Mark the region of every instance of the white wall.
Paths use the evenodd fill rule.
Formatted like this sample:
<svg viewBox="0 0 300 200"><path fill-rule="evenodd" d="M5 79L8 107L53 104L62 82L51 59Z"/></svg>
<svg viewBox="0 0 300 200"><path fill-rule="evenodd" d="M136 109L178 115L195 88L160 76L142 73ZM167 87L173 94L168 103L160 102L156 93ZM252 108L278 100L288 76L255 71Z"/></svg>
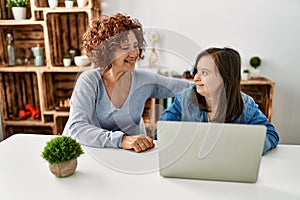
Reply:
<svg viewBox="0 0 300 200"><path fill-rule="evenodd" d="M300 79L298 74L300 74L300 0L254 0L250 1L234 0L183 0L127 0L117 1L122 3L114 5L116 1L105 0L111 5L109 12L120 11L139 19L146 28L153 27L171 30L182 34L196 42L199 46L204 48L212 46L228 46L236 48L241 54L243 62L243 66L247 67L249 58L254 55L259 55L263 61L261 68L263 75L275 82L275 99L273 109L273 122L277 129L281 137L280 143L300 144L300 128L299 121L300 108L299 104L300 94ZM175 66L171 58L168 62Z"/></svg>

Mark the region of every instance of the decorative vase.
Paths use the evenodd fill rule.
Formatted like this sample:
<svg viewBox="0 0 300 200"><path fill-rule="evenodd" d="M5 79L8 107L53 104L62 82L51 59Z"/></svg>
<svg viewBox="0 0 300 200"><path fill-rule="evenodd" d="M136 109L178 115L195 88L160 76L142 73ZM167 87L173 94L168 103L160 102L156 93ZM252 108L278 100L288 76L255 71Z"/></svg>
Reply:
<svg viewBox="0 0 300 200"><path fill-rule="evenodd" d="M12 7L12 12L15 20L19 20L26 19L26 7Z"/></svg>
<svg viewBox="0 0 300 200"><path fill-rule="evenodd" d="M68 8L73 8L73 1L67 0L65 2L65 7Z"/></svg>
<svg viewBox="0 0 300 200"><path fill-rule="evenodd" d="M77 4L79 8L81 8L85 7L87 1L85 0L77 0Z"/></svg>
<svg viewBox="0 0 300 200"><path fill-rule="evenodd" d="M58 5L58 0L48 0L49 7L52 8L56 8Z"/></svg>
<svg viewBox="0 0 300 200"><path fill-rule="evenodd" d="M75 171L77 167L77 159L78 158L74 159L60 163L56 164L57 163L51 164L49 166L50 171L56 176L59 177L67 177L73 174Z"/></svg>

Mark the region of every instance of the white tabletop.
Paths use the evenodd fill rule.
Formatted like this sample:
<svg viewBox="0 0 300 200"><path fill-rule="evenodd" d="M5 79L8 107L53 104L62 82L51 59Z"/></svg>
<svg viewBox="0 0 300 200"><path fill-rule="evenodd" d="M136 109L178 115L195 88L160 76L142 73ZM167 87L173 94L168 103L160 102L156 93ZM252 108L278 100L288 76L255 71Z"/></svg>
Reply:
<svg viewBox="0 0 300 200"><path fill-rule="evenodd" d="M258 181L257 183L243 183L165 178L161 177L157 169L157 152L155 149L148 152L140 153L136 153L119 149L99 149L84 147L85 154L81 155L78 160L78 166L76 171L72 176L65 178L57 178L50 173L47 162L40 157L46 142L50 140L52 136L35 135L25 134L17 134L7 139L0 143L0 200L54 200L113 199L171 199L192 199L217 200L221 199L240 200L246 199L253 200L264 200L268 199L275 200L300 200L300 146L294 145L280 145L275 149L263 156ZM124 164L125 158L129 161ZM116 160L119 156L120 160Z"/></svg>

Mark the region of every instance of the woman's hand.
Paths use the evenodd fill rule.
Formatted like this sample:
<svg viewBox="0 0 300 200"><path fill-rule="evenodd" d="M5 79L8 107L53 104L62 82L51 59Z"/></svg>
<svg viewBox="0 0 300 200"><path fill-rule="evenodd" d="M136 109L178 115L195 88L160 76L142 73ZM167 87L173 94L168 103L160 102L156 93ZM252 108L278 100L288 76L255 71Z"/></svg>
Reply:
<svg viewBox="0 0 300 200"><path fill-rule="evenodd" d="M154 147L153 139L149 137L142 134L138 135L130 136L123 136L122 141L122 148L125 149L132 149L136 152L141 152Z"/></svg>

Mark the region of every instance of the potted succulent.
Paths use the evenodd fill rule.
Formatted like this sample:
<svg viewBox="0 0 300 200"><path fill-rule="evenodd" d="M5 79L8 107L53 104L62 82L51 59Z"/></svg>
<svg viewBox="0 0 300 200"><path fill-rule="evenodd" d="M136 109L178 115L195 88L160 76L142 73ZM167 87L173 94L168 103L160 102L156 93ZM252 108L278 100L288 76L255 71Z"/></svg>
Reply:
<svg viewBox="0 0 300 200"><path fill-rule="evenodd" d="M63 63L65 67L69 67L71 64L71 56L69 55L65 55L63 58Z"/></svg>
<svg viewBox="0 0 300 200"><path fill-rule="evenodd" d="M248 80L250 77L250 70L246 69L244 69L241 75L242 80Z"/></svg>
<svg viewBox="0 0 300 200"><path fill-rule="evenodd" d="M8 0L6 6L7 7L12 9L12 12L15 20L19 20L26 19L26 9L29 5L28 0Z"/></svg>
<svg viewBox="0 0 300 200"><path fill-rule="evenodd" d="M255 78L260 76L260 69L257 68L261 65L261 61L260 57L256 56L252 57L251 57L249 62L250 66L254 68L255 69L251 71L253 72L251 73L254 78L255 76Z"/></svg>
<svg viewBox="0 0 300 200"><path fill-rule="evenodd" d="M70 137L66 136L57 136L47 142L45 146L41 156L46 160L48 161L50 170L55 176L60 177L66 177L71 175L75 172L77 165L77 157L78 157L85 152L82 149L80 144L74 139Z"/></svg>
<svg viewBox="0 0 300 200"><path fill-rule="evenodd" d="M85 7L87 1L85 0L77 0L77 4L78 8L81 8Z"/></svg>
<svg viewBox="0 0 300 200"><path fill-rule="evenodd" d="M65 7L68 8L73 8L73 0L65 0Z"/></svg>
<svg viewBox="0 0 300 200"><path fill-rule="evenodd" d="M52 8L56 8L58 5L58 0L48 0L49 7Z"/></svg>

